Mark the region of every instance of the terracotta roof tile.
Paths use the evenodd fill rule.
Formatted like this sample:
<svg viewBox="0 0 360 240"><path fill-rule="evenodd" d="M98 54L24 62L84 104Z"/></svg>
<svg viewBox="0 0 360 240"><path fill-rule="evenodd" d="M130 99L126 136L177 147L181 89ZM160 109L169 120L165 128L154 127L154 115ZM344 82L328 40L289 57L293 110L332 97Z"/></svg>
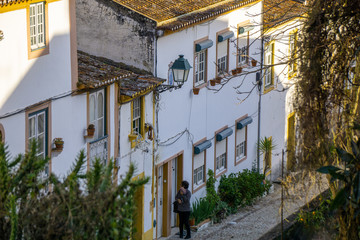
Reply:
<svg viewBox="0 0 360 240"><path fill-rule="evenodd" d="M166 80L164 79L157 78L150 75L140 75L130 71L122 69L118 67L119 64L107 59L96 57L80 51L78 51L78 88L83 90L94 89L109 85L115 82L118 82L120 89L120 95L128 97L134 97L154 88Z"/></svg>
<svg viewBox="0 0 360 240"><path fill-rule="evenodd" d="M175 1L171 0L113 0L121 5L157 22L157 26L161 29L171 30L173 31L204 20L208 20L212 18L235 9L242 6L255 2L260 0L179 0Z"/></svg>
<svg viewBox="0 0 360 240"><path fill-rule="evenodd" d="M300 0L264 0L264 28L266 29L274 27L279 25L294 18L302 16L306 11L306 7L302 1Z"/></svg>

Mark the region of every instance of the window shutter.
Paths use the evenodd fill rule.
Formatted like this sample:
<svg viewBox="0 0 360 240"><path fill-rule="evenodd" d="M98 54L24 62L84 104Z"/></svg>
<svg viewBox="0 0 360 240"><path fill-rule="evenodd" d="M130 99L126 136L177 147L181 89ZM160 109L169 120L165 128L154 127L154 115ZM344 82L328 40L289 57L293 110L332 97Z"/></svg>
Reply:
<svg viewBox="0 0 360 240"><path fill-rule="evenodd" d="M204 165L204 157L205 152L204 151L196 155L194 155L194 170L198 168L203 165Z"/></svg>
<svg viewBox="0 0 360 240"><path fill-rule="evenodd" d="M217 47L218 53L218 59L220 59L222 57L227 56L228 48L228 41L224 41L219 43L218 44L218 49Z"/></svg>
<svg viewBox="0 0 360 240"><path fill-rule="evenodd" d="M216 157L218 157L224 153L226 152L226 140L222 140L224 141L217 142L216 145Z"/></svg>

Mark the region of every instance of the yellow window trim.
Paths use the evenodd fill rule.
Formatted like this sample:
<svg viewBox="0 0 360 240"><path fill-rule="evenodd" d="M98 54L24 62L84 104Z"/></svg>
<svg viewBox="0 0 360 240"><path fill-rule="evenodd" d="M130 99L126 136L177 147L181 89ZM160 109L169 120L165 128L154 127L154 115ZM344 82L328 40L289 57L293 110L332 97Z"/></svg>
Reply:
<svg viewBox="0 0 360 240"><path fill-rule="evenodd" d="M140 99L141 110L140 117L140 133L142 141L144 139L145 131L145 96L141 96ZM133 148L137 145L136 144L137 135L132 133L133 123L133 101L131 101L131 124L130 129L131 127L131 132L128 137L129 137L129 141L131 142L131 148ZM134 98L133 100L135 100Z"/></svg>
<svg viewBox="0 0 360 240"><path fill-rule="evenodd" d="M32 1L27 3L26 12L27 41L28 59L32 59L49 54L49 31L48 10L48 5L49 1ZM34 50L31 49L30 36L30 5L33 4L38 3L40 2L44 2L44 7L45 21L44 25L45 29L44 28L45 34L45 46Z"/></svg>
<svg viewBox="0 0 360 240"><path fill-rule="evenodd" d="M294 47L295 54L294 56L296 60L297 56L297 50L298 50L296 45L298 41L298 29L294 29L293 31L289 32L289 60L291 59L291 46L290 48L291 41L290 43L291 39L290 36L293 35L295 36L295 40ZM294 68L293 71L289 71L288 74L288 78L290 79L297 76L297 63L295 60L294 64ZM291 63L289 62L289 69Z"/></svg>
<svg viewBox="0 0 360 240"><path fill-rule="evenodd" d="M273 90L275 88L274 84L275 85L274 81L275 79L275 75L274 66L271 66L271 84L270 84L267 86L266 87L264 82L264 87L263 94L265 94ZM270 45L272 45L271 53L272 65L274 65L275 61L274 62L275 58L275 40L273 40L271 41L264 46L267 47Z"/></svg>

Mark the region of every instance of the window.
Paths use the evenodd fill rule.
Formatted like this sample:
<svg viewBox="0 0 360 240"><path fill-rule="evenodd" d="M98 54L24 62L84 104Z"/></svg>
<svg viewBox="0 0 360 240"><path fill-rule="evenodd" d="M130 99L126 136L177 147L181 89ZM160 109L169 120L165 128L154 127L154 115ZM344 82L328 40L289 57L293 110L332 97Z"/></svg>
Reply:
<svg viewBox="0 0 360 240"><path fill-rule="evenodd" d="M207 49L205 49L195 53L195 69L194 67L195 73L195 86L198 86L206 82L206 72L207 64L206 59Z"/></svg>
<svg viewBox="0 0 360 240"><path fill-rule="evenodd" d="M227 161L227 138L220 141L216 141L216 152L215 171L215 175L217 175L221 173L226 169Z"/></svg>
<svg viewBox="0 0 360 240"><path fill-rule="evenodd" d="M238 65L239 67L245 65L247 65L249 61L249 33L248 31L238 35L237 46L238 49L237 54L237 59Z"/></svg>
<svg viewBox="0 0 360 240"><path fill-rule="evenodd" d="M140 98L133 100L133 113L132 128L132 132L135 134L140 134L141 132L141 103Z"/></svg>
<svg viewBox="0 0 360 240"><path fill-rule="evenodd" d="M217 47L217 75L223 74L227 72L228 72L228 49L229 41L228 39L224 40L226 41L218 42Z"/></svg>
<svg viewBox="0 0 360 240"><path fill-rule="evenodd" d="M271 43L267 45L265 51L265 75L264 73L265 81L265 88L270 86L274 84L274 65L273 67L274 61L274 43Z"/></svg>
<svg viewBox="0 0 360 240"><path fill-rule="evenodd" d="M45 45L45 11L44 2L38 2L40 3L30 4L29 14L30 32L30 42L31 50L33 50L44 47Z"/></svg>
<svg viewBox="0 0 360 240"><path fill-rule="evenodd" d="M199 167L194 170L194 185L198 186L202 184L203 182L204 184L204 165L203 165Z"/></svg>
<svg viewBox="0 0 360 240"><path fill-rule="evenodd" d="M296 60L297 54L296 55L297 49L297 32L293 32L295 33L290 33L289 40L289 49L290 53L289 66L289 70L290 78L296 72L297 68Z"/></svg>
<svg viewBox="0 0 360 240"><path fill-rule="evenodd" d="M144 97L141 97L134 100L133 101L131 106L132 110L132 134L139 135L143 136L144 120Z"/></svg>
<svg viewBox="0 0 360 240"><path fill-rule="evenodd" d="M205 185L206 177L206 149L210 148L212 145L211 141L204 138L198 142L193 145L193 169L193 191L196 191Z"/></svg>
<svg viewBox="0 0 360 240"><path fill-rule="evenodd" d="M36 141L38 146L38 150L37 155L45 158L48 154L48 111L47 109L43 109L29 114L28 117L28 143L31 143L32 141ZM49 165L47 165L45 169L45 175L49 177Z"/></svg>
<svg viewBox="0 0 360 240"><path fill-rule="evenodd" d="M213 46L213 41L206 38L203 39L195 42L194 49L195 50L194 57L194 87L197 87L206 83L207 79L207 49Z"/></svg>
<svg viewBox="0 0 360 240"><path fill-rule="evenodd" d="M244 128L236 130L236 163L238 163L242 160L246 158L247 152L247 126L244 127Z"/></svg>
<svg viewBox="0 0 360 240"><path fill-rule="evenodd" d="M89 104L90 119L89 123L94 125L95 127L95 132L94 136L96 140L105 136L105 117L104 113L105 105L105 97L104 90L100 90L98 91L90 94L89 99L90 106Z"/></svg>

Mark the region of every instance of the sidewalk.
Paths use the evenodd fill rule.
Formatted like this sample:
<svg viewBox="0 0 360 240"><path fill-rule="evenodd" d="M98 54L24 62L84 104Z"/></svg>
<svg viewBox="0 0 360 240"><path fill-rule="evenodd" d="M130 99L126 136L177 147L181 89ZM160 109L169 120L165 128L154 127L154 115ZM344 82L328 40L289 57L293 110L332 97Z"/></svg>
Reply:
<svg viewBox="0 0 360 240"><path fill-rule="evenodd" d="M281 201L281 188L279 184L274 184L274 191L265 197L261 199L252 206L245 207L235 214L227 217L221 224L214 224L198 232L192 232L192 239L197 240L225 240L234 239L238 240L242 239L247 240L255 240L260 238L276 226L281 223L280 209ZM284 218L287 218L298 210L308 202L310 201L313 196L317 196L320 192L320 190L310 192L307 201L305 196L299 197L293 197L284 199L284 209L283 214ZM174 235L178 230L178 228L173 228L171 237L165 238L160 238L163 239L172 240L179 239L179 235ZM304 193L299 195L306 195Z"/></svg>

